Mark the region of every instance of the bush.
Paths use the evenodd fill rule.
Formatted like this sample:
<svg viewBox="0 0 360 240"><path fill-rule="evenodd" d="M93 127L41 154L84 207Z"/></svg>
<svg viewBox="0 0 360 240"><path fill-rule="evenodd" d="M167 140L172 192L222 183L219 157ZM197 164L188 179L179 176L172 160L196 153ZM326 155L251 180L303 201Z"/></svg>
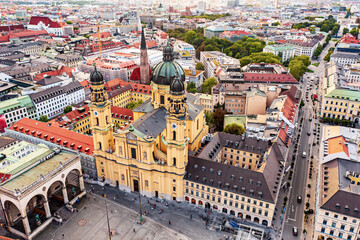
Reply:
<svg viewBox="0 0 360 240"><path fill-rule="evenodd" d="M311 188L311 184L306 185L309 187L307 188Z"/></svg>
<svg viewBox="0 0 360 240"><path fill-rule="evenodd" d="M310 203L308 201L306 204L306 208L309 208L310 207Z"/></svg>
<svg viewBox="0 0 360 240"><path fill-rule="evenodd" d="M308 192L307 197L310 198L310 194Z"/></svg>

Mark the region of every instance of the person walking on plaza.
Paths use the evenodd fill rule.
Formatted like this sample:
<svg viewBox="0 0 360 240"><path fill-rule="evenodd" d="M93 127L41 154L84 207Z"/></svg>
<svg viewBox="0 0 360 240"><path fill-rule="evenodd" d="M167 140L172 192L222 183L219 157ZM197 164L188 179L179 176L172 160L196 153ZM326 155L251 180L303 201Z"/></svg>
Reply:
<svg viewBox="0 0 360 240"><path fill-rule="evenodd" d="M192 220L192 213L190 216L190 220Z"/></svg>
<svg viewBox="0 0 360 240"><path fill-rule="evenodd" d="M169 219L169 225L171 225L171 221Z"/></svg>

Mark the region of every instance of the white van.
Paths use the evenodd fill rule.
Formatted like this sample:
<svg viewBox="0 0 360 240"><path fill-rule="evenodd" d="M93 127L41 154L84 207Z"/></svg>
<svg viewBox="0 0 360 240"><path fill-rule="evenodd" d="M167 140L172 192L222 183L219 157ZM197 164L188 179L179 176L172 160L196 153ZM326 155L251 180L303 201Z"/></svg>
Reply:
<svg viewBox="0 0 360 240"><path fill-rule="evenodd" d="M302 157L305 158L306 157L306 153L305 150L302 154Z"/></svg>

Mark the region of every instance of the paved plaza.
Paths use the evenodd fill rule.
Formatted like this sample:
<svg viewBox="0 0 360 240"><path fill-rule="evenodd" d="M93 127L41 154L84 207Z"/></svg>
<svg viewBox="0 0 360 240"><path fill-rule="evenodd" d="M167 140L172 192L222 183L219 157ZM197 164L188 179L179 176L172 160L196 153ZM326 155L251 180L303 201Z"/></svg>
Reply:
<svg viewBox="0 0 360 240"><path fill-rule="evenodd" d="M62 226L51 225L38 235L34 240L90 240L94 239L99 240L104 240L109 239L107 235L108 229L106 218L105 203L104 198L99 197L93 198L94 195L89 194L90 199L83 199L77 207L81 210L77 213L70 214L70 216ZM145 240L181 240L191 239L166 227L146 217L146 222L142 225L137 224L136 222L139 216L136 212L111 201L107 201L108 207L110 226L111 231L114 232L112 240L140 239Z"/></svg>

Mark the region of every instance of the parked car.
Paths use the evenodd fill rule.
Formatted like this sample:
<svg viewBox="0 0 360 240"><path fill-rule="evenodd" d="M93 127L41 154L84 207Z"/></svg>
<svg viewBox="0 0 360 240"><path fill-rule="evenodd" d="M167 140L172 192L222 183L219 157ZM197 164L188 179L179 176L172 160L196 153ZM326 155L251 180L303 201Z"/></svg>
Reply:
<svg viewBox="0 0 360 240"><path fill-rule="evenodd" d="M298 196L297 198L297 202L300 203L302 202L302 200L301 196Z"/></svg>
<svg viewBox="0 0 360 240"><path fill-rule="evenodd" d="M293 227L293 235L296 236L298 235L298 231L297 227Z"/></svg>

